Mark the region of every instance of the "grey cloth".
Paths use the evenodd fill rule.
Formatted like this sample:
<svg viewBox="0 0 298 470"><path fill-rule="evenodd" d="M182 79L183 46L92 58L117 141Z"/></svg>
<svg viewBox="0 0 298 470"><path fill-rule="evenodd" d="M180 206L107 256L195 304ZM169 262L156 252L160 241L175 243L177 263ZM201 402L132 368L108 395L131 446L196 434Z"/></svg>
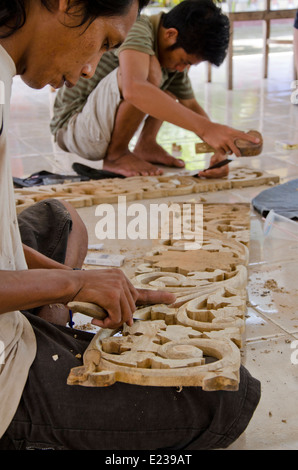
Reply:
<svg viewBox="0 0 298 470"><path fill-rule="evenodd" d="M252 200L252 204L255 210L257 210L262 216L266 217L270 210L274 210L278 214L293 220L298 219L298 178L289 182L268 189L262 192Z"/></svg>
<svg viewBox="0 0 298 470"><path fill-rule="evenodd" d="M72 229L72 220L70 215L66 208L59 200L50 199L39 202L26 209L19 215L18 220L21 235L22 243L41 253L49 258L63 264L64 265L69 235Z"/></svg>

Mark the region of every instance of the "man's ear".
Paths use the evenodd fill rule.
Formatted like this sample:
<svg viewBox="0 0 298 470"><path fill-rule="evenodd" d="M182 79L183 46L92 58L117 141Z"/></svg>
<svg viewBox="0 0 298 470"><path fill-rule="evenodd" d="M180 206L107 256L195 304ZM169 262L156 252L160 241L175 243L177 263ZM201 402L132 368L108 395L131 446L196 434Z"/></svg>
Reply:
<svg viewBox="0 0 298 470"><path fill-rule="evenodd" d="M178 38L178 30L175 28L167 28L169 29L165 29L164 34L165 41L166 41L168 46L170 46L176 43Z"/></svg>
<svg viewBox="0 0 298 470"><path fill-rule="evenodd" d="M61 21L64 25L69 27L72 26L77 25L79 21L80 15L82 15L81 7L80 5L76 5L74 1L70 0L58 0L57 5L57 12L59 16Z"/></svg>
<svg viewBox="0 0 298 470"><path fill-rule="evenodd" d="M59 0L58 3L58 8L59 12L66 13L69 8L69 3L71 3L67 0Z"/></svg>

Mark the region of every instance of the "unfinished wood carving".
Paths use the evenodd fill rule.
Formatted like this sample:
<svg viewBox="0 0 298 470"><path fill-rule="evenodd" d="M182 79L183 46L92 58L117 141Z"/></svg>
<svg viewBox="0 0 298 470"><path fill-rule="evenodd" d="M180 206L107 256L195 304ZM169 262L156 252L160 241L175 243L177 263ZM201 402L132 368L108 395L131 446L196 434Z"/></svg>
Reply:
<svg viewBox="0 0 298 470"><path fill-rule="evenodd" d="M245 291L241 291L230 288L222 288L213 292L197 297L181 306L177 313L177 323L185 326L189 326L199 331L203 332L208 331L208 332L221 330L223 331L232 328L239 333L235 339L238 347L242 347L241 336L245 329L246 296Z"/></svg>
<svg viewBox="0 0 298 470"><path fill-rule="evenodd" d="M228 177L221 179L208 180L190 176L184 176L134 177L123 179L107 179L103 180L73 183L68 183L38 187L15 189L15 195L17 211L19 213L23 210L36 202L49 198L61 199L67 201L77 208L105 203L118 203L118 196L125 196L128 202L137 200L202 193L203 192L214 191L239 187L267 184L273 184L279 182L279 177L248 168L231 169ZM204 198L196 196L198 202L204 202Z"/></svg>
<svg viewBox="0 0 298 470"><path fill-rule="evenodd" d="M136 288L158 290L164 290L175 294L176 298L175 304L179 306L192 299L209 292L218 290L223 287L236 289L240 292L244 292L247 284L247 270L245 266L239 265L233 269L227 270L218 269L212 270L207 270L199 272L189 272L186 276L178 273L157 271L152 268L150 273L144 273L136 275L131 281Z"/></svg>
<svg viewBox="0 0 298 470"><path fill-rule="evenodd" d="M239 204L230 204L220 203L216 204L202 203L203 223L196 227L195 220L195 203L184 203L177 202L173 203L168 203L168 208L172 207L173 217L176 215L174 209L176 206L180 217L181 223L179 240L175 240L171 233L170 239L160 241L165 245L169 245L169 249L174 250L174 249L183 250L193 250L201 248L200 239L221 238L223 237L234 240L248 246L250 237L250 213L251 209L250 204L245 203ZM187 232L182 224L186 224L189 228ZM162 233L160 233L160 239L162 239Z"/></svg>
<svg viewBox="0 0 298 470"><path fill-rule="evenodd" d="M207 181L199 178L196 187L196 192L200 193L201 192L216 191L224 189L242 188L243 187L258 186L272 184L277 184L280 180L279 176L276 176L262 171L247 167L235 167L231 168L228 176L222 179L213 179Z"/></svg>
<svg viewBox="0 0 298 470"><path fill-rule="evenodd" d="M157 240L151 252L143 254L143 263L138 266L131 282L137 288L170 291L176 295L175 305L155 305L139 307L134 314L134 324L129 328L126 324L118 331L101 330L97 333L84 354L82 366L71 370L68 379L68 384L99 387L111 385L117 381L147 386L201 386L205 391L222 390L237 390L239 385L240 351L245 324L248 251L247 242L241 234L249 233L250 206L246 204L204 204L204 229L201 249L191 246L191 240L178 239ZM188 216L193 215L194 203L188 210ZM228 238L231 233L237 233L237 237Z"/></svg>
<svg viewBox="0 0 298 470"><path fill-rule="evenodd" d="M182 249L174 243L174 251L169 244L157 247L144 257L145 263L150 263L153 268L157 270L169 272L175 272L186 275L191 272L221 269L225 271L230 271L240 264L247 264L247 251L245 246L236 241L223 238L220 239L210 238L205 239L200 250L185 250L184 244Z"/></svg>
<svg viewBox="0 0 298 470"><path fill-rule="evenodd" d="M157 305L138 308L134 315L134 320L151 321L162 320L168 325L179 325L189 327L202 333L207 332L222 331L222 337L226 337L234 341L238 347L242 347L242 334L245 329L246 293L245 289L234 289L230 287L217 288L217 290L198 295L191 300L179 307L180 302L175 302L175 306Z"/></svg>
<svg viewBox="0 0 298 470"><path fill-rule="evenodd" d="M230 207L224 204L204 204L204 228L207 232L214 233L218 236L224 235L226 238L235 240L247 246L249 245L250 237L250 211L251 209L249 204L230 205Z"/></svg>
<svg viewBox="0 0 298 470"><path fill-rule="evenodd" d="M199 252L203 250L213 253L217 252L233 254L233 257L239 259L238 263L247 264L248 260L248 255L249 253L247 248L243 243L238 241L235 239L231 239L214 232L209 232L203 231L202 242L199 249L198 249L196 240L193 241L193 247L192 244L192 240L177 240L169 239L160 241L158 245L154 246L152 253L148 253L149 256L155 256L165 251L169 251L174 260L175 252L180 251L180 252L195 251Z"/></svg>
<svg viewBox="0 0 298 470"><path fill-rule="evenodd" d="M84 366L72 369L68 378L68 385L101 386L111 385L117 381L121 382L152 386L201 386L205 391L224 390L237 390L239 386L240 353L238 347L231 341L227 339L210 339L207 335L187 327L176 325L167 325L163 320L144 322L138 321L131 327L125 327L122 336L101 337L101 331L95 336L84 354ZM212 358L212 362L207 362L207 357Z"/></svg>

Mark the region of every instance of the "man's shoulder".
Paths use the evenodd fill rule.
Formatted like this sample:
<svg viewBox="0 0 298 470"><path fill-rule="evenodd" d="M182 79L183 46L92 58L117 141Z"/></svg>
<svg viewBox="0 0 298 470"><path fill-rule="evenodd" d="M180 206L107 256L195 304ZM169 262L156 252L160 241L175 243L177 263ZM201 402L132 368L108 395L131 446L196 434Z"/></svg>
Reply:
<svg viewBox="0 0 298 470"><path fill-rule="evenodd" d="M153 28L152 18L150 16L144 15L140 15L135 22L130 31L142 29L146 29L151 31Z"/></svg>
<svg viewBox="0 0 298 470"><path fill-rule="evenodd" d="M122 51L127 49L145 53L150 55L154 55L155 51L155 41L156 39L154 30L154 26L152 23L151 18L145 15L141 15L136 21L130 30L124 42L117 51L117 55L119 58L119 55Z"/></svg>

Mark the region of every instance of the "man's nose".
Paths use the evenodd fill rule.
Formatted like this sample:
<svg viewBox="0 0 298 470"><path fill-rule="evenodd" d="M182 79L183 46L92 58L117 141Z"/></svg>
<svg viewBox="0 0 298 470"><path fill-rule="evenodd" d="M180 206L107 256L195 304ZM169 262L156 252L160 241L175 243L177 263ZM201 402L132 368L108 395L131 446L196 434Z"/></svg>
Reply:
<svg viewBox="0 0 298 470"><path fill-rule="evenodd" d="M99 53L93 60L84 65L81 71L81 76L88 79L92 78L94 74L98 64L103 54L104 53Z"/></svg>
<svg viewBox="0 0 298 470"><path fill-rule="evenodd" d="M81 71L81 76L87 79L91 78L93 76L94 72L92 68L91 64L85 64Z"/></svg>

